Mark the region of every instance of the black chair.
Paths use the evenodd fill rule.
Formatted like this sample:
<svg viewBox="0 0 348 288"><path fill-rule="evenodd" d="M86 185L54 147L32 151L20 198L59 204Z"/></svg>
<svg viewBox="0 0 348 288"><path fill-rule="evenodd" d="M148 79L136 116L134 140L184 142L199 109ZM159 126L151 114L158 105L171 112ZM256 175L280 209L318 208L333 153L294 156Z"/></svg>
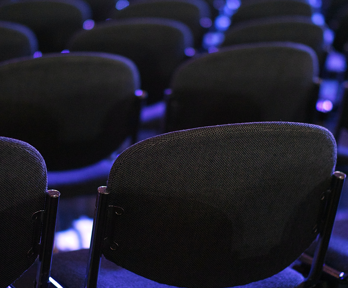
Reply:
<svg viewBox="0 0 348 288"><path fill-rule="evenodd" d="M194 44L197 49L201 48L202 44L203 36L208 30L201 25L201 20L205 18L210 18L210 9L207 3L201 0L147 0L143 1L138 1L119 11L116 10L111 16L112 19L120 20L126 18L141 18L146 17L165 18L175 20L183 23L190 28L194 38Z"/></svg>
<svg viewBox="0 0 348 288"><path fill-rule="evenodd" d="M244 21L279 16L303 16L311 18L313 12L312 8L308 2L299 0L264 0L260 1L256 0L257 1L249 1L241 4L241 5L236 12L232 17L232 25Z"/></svg>
<svg viewBox="0 0 348 288"><path fill-rule="evenodd" d="M328 51L327 47L325 47L324 36L324 32L325 26L319 26L313 23L310 18L299 16L284 16L280 17L272 17L248 21L244 21L236 25L232 25L230 29L226 31L224 40L221 47L239 44L264 42L279 41L286 41L305 44L313 49L317 54L320 63L320 67L323 67L325 62Z"/></svg>
<svg viewBox="0 0 348 288"><path fill-rule="evenodd" d="M115 7L117 1L115 0L84 0L90 5L92 12L92 18L96 21L105 21L110 15Z"/></svg>
<svg viewBox="0 0 348 288"><path fill-rule="evenodd" d="M152 103L163 99L165 89L169 87L169 82L174 70L186 59L185 50L193 46L193 39L192 34L189 28L183 24L177 21L167 19L149 18L134 18L117 21L109 21L102 24L98 24L91 30L82 31L76 34L70 41L68 47L70 51L96 51L105 52L122 55L132 60L137 66L140 73L142 83L142 87L148 94L148 102Z"/></svg>
<svg viewBox="0 0 348 288"><path fill-rule="evenodd" d="M48 287L53 246L57 210L60 193L55 190L51 190L47 191L47 172L44 160L38 151L27 143L14 139L4 137L0 137L0 181L1 185L0 202L0 226L1 230L0 239L0 251L1 255L0 274L0 287L6 287L12 283L24 273L35 261L38 257L38 269L37 277L32 279L32 283L27 283L29 287Z"/></svg>
<svg viewBox="0 0 348 288"><path fill-rule="evenodd" d="M222 49L218 53L206 54L191 60L177 69L173 77L170 87L172 91L167 100L165 131L171 131L212 125L223 124L262 121L279 121L314 122L315 116L315 105L317 100L320 83L317 78L318 74L318 62L316 54L312 49L305 45L287 42L275 42L271 43L263 43L236 45Z"/></svg>
<svg viewBox="0 0 348 288"><path fill-rule="evenodd" d="M37 39L35 35L32 30L25 26L17 23L10 22L4 21L0 21L0 61L4 61L9 59L14 58L25 56L30 56L34 54L34 52L38 50L38 44Z"/></svg>
<svg viewBox="0 0 348 288"><path fill-rule="evenodd" d="M109 287L166 287L170 285L182 287L227 287L249 284L245 287L296 287L305 280L302 275L287 267L296 260L319 234L319 243L312 272L302 287L312 287L318 280L330 235L342 184L345 174L334 171L336 159L336 143L331 133L323 127L307 124L283 122L254 123L214 126L174 132L147 139L134 145L122 153L116 160L111 170L107 187L99 187L88 267L87 286L83 286L88 250L54 254L52 270L52 277L65 287ZM102 255L117 266L103 259L98 279L99 266Z"/></svg>
<svg viewBox="0 0 348 288"><path fill-rule="evenodd" d="M36 147L42 154L46 161L49 172L49 187L54 187L64 192L65 196L93 193L95 183L105 183L113 159L106 159L128 139L128 143L136 142L138 121L141 102L141 95L135 96L136 90L140 88L140 80L137 68L129 59L121 56L104 53L76 53L66 54L52 54L39 58L19 59L3 63L0 67L0 88L1 92L0 101L0 134L26 141Z"/></svg>
<svg viewBox="0 0 348 288"><path fill-rule="evenodd" d="M91 11L89 5L85 2L81 0L20 0L13 2L7 2L0 5L0 20L5 21L16 22L27 26L34 31L39 43L39 50L44 53L49 52L59 52L63 50L70 37L77 31L83 28L83 22L91 17Z"/></svg>

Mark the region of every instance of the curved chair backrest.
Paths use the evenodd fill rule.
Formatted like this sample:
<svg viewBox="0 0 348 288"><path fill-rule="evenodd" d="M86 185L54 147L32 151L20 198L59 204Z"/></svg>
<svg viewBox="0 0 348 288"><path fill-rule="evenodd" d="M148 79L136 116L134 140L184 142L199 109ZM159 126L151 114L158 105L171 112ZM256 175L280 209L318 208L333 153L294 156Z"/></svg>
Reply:
<svg viewBox="0 0 348 288"><path fill-rule="evenodd" d="M59 52L64 49L68 40L77 30L82 29L84 21L91 17L91 12L88 4L81 0L20 0L20 1L5 3L0 6L0 20L15 22L20 23L27 26L35 32L39 42L39 50L43 52Z"/></svg>
<svg viewBox="0 0 348 288"><path fill-rule="evenodd" d="M0 237L0 251L2 260L0 266L0 287L7 287L31 266L37 257L38 251L31 250L35 241L35 235L34 214L45 209L45 194L47 187L47 173L45 163L39 152L34 148L28 144L18 140L2 137L0 137L0 182L1 186L0 201L0 226L1 230Z"/></svg>
<svg viewBox="0 0 348 288"><path fill-rule="evenodd" d="M244 3L239 7L237 11L232 17L232 25L244 21L256 19L272 17L277 16L301 16L312 17L312 7L307 2L299 0L263 0L261 1L252 1Z"/></svg>
<svg viewBox="0 0 348 288"><path fill-rule="evenodd" d="M4 21L0 21L0 61L8 60L8 59L20 57L25 56L29 56L33 55L38 48L38 44L37 39L35 35L32 30L25 26L17 23L10 22Z"/></svg>
<svg viewBox="0 0 348 288"><path fill-rule="evenodd" d="M84 0L90 5L92 12L92 18L96 21L103 21L108 18L115 7L115 6L117 2L116 0Z"/></svg>
<svg viewBox="0 0 348 288"><path fill-rule="evenodd" d="M221 46L226 46L238 44L253 43L275 41L286 41L305 44L313 49L317 54L318 58L322 61L324 60L324 28L315 24L307 17L294 16L290 17L272 17L265 19L261 19L246 21L240 23L232 26L225 34L225 39Z"/></svg>
<svg viewBox="0 0 348 288"><path fill-rule="evenodd" d="M172 93L167 106L167 116L166 131L172 131L176 130L210 125L260 121L283 121L306 122L311 121L311 112L314 112L317 97L315 79L318 74L318 63L316 53L306 45L282 42L267 43L237 45L225 48L215 53L203 55L184 64L176 70L171 83Z"/></svg>
<svg viewBox="0 0 348 288"><path fill-rule="evenodd" d="M163 98L164 91L169 85L169 81L173 72L185 58L185 49L193 46L193 41L191 31L183 24L177 21L167 19L143 18L134 18L117 21L109 21L106 23L97 25L91 30L82 31L74 36L67 47L72 51L96 51L112 53L122 55L134 61L138 68L141 76L142 84L142 88L148 92L150 102L154 102Z"/></svg>
<svg viewBox="0 0 348 288"><path fill-rule="evenodd" d="M336 161L336 143L331 133L323 127L307 124L270 122L215 126L174 132L154 137L138 143L123 152L116 160L111 170L106 191L109 195L105 207L114 207L116 213L108 213L108 217L114 218L102 239L103 254L109 260L135 273L158 282L181 287L227 287L245 284L269 277L283 270L299 257L316 237L318 231L313 229L317 225L323 202L321 198L329 188Z"/></svg>
<svg viewBox="0 0 348 288"><path fill-rule="evenodd" d="M90 53L51 54L40 58L12 60L0 66L0 88L1 92L0 103L0 134L23 140L30 143L39 149L46 161L49 170L63 170L81 167L97 162L110 154L129 136L135 133L139 108L139 99L134 94L135 90L140 88L138 72L133 62L124 57L105 53Z"/></svg>
<svg viewBox="0 0 348 288"><path fill-rule="evenodd" d="M111 18L116 19L140 17L146 17L165 18L179 21L185 24L190 28L194 38L195 47L201 47L203 35L207 30L200 25L200 20L205 17L210 17L210 8L206 2L199 0L147 0L133 3L124 9L115 12Z"/></svg>

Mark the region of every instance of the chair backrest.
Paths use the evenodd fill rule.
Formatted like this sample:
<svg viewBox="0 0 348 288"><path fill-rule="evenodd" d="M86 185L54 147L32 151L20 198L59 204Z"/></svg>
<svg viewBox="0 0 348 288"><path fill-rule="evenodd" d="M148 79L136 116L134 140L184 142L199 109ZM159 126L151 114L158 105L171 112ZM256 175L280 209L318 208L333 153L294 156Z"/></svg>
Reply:
<svg viewBox="0 0 348 288"><path fill-rule="evenodd" d="M48 262L44 263L50 267L53 244L53 239L48 238L43 236L42 225L43 215L38 215L47 209L47 172L44 160L39 152L27 143L14 139L4 137L0 137L0 182L1 186L0 201L0 226L1 230L0 237L0 251L1 255L0 272L0 287L6 287L12 283L33 264L39 254L43 255L39 248L39 242L47 248L47 240L51 241L50 246L51 251L44 251L49 254ZM55 214L53 212L54 222L44 221L45 228L43 230L47 232L46 224L51 225L54 233L55 221ZM60 192L56 191L54 197L58 197ZM45 213L46 220L50 216ZM47 282L49 275L45 275Z"/></svg>
<svg viewBox="0 0 348 288"><path fill-rule="evenodd" d="M59 52L64 49L68 40L77 30L82 29L84 21L91 17L91 12L88 4L81 0L20 0L20 1L4 3L0 7L0 20L20 23L27 26L35 32L39 42L39 50L43 52Z"/></svg>
<svg viewBox="0 0 348 288"><path fill-rule="evenodd" d="M283 121L306 122L313 121L313 115L317 98L317 89L316 78L318 74L318 61L315 52L309 47L301 44L281 42L264 43L236 45L222 49L218 52L210 54L206 54L191 60L179 67L173 77L171 84L172 93L169 98L167 108L166 131L170 131L210 125L259 121Z"/></svg>
<svg viewBox="0 0 348 288"><path fill-rule="evenodd" d="M0 21L0 61L8 60L8 59L20 57L25 56L29 56L33 55L38 48L38 44L37 39L35 35L32 30L25 26L17 23L10 22L4 21Z"/></svg>
<svg viewBox="0 0 348 288"><path fill-rule="evenodd" d="M116 0L84 0L90 5L92 12L92 18L96 21L103 21L109 17L115 7L115 6L117 2Z"/></svg>
<svg viewBox="0 0 348 288"><path fill-rule="evenodd" d="M109 21L105 23L96 25L92 30L81 31L72 38L68 46L70 51L96 51L105 52L122 55L132 60L137 66L139 70L142 82L142 88L148 92L150 102L163 99L164 91L169 85L170 78L179 64L185 60L185 49L193 46L193 40L191 32L189 28L183 24L177 21L167 19L147 18L133 18L116 21Z"/></svg>
<svg viewBox="0 0 348 288"><path fill-rule="evenodd" d="M210 12L208 4L201 0L147 0L132 3L127 7L119 11L115 11L110 18L117 19L140 17L148 17L165 18L180 21L190 28L194 38L195 47L201 47L203 35L207 30L200 25L200 20L205 17L210 18Z"/></svg>
<svg viewBox="0 0 348 288"><path fill-rule="evenodd" d="M232 25L244 21L256 19L272 17L277 16L303 16L312 17L312 8L308 2L299 0L264 0L260 1L256 0L257 1L249 1L241 5L236 12L232 17Z"/></svg>
<svg viewBox="0 0 348 288"><path fill-rule="evenodd" d="M66 54L50 54L40 58L32 58L9 61L0 66L0 88L1 92L0 103L0 134L23 140L33 145L41 152L45 159L49 170L62 170L80 167L94 163L111 154L128 137L135 133L140 106L138 97L134 95L135 91L140 88L139 74L134 63L125 57L104 53L82 52Z"/></svg>
<svg viewBox="0 0 348 288"><path fill-rule="evenodd" d="M274 41L286 41L305 44L313 49L317 54L319 60L324 61L324 27L316 25L308 17L294 16L289 17L284 16L282 17L273 17L247 21L244 21L236 25L232 25L230 29L226 31L224 41L221 46L226 46L238 44L252 43Z"/></svg>
<svg viewBox="0 0 348 288"><path fill-rule="evenodd" d="M158 282L181 287L226 287L241 285L269 277L283 270L299 257L315 238L320 228L316 229L323 207L322 196L329 188L336 161L336 143L331 133L323 127L308 124L269 122L213 126L169 133L140 142L126 150L117 158L111 170L106 190L108 197L105 206L109 207L107 232L102 237L103 254L109 260L135 273Z"/></svg>

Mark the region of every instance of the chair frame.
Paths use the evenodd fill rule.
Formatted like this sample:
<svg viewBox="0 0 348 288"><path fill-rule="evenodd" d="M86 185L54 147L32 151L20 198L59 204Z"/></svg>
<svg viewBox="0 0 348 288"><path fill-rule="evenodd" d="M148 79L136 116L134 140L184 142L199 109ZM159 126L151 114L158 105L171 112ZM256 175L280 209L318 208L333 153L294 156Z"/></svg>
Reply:
<svg viewBox="0 0 348 288"><path fill-rule="evenodd" d="M311 266L311 269L308 276L305 281L303 287L311 287L318 283L320 279L322 273L325 260L325 256L327 251L333 227L335 219L337 209L340 198L341 192L346 176L344 173L336 171L333 175L332 179L331 188L323 194L321 200L326 201L326 205L324 213L324 218L322 223L323 227L320 232L318 236L318 241L316 249Z"/></svg>
<svg viewBox="0 0 348 288"><path fill-rule="evenodd" d="M47 288L52 287L50 281L50 275L55 233L57 213L60 196L60 192L54 189L46 191L45 199L45 210L41 210L34 213L32 218L35 226L33 238L34 239L32 248L28 251L28 255L38 253L38 265L36 278L33 287L38 288ZM14 288L15 286L11 284L9 287Z"/></svg>
<svg viewBox="0 0 348 288"><path fill-rule="evenodd" d="M304 288L309 288L319 283L323 268L326 253L331 235L332 230L343 184L347 174L337 171L332 174L332 177L330 189L323 193L321 200L325 202L325 209L323 213L322 223L321 227L316 227L313 232L320 230L317 238L318 242L310 272L307 278L297 287ZM106 217L108 213L108 208L112 208L112 214L121 215L123 211L122 207L112 206L108 206L108 199L109 193L106 186L102 186L98 188L98 193L96 199L95 212L94 216L91 243L84 287L87 288L97 288L98 275L100 267L102 252L102 244L105 237L105 233L107 225ZM115 249L118 243L114 243Z"/></svg>

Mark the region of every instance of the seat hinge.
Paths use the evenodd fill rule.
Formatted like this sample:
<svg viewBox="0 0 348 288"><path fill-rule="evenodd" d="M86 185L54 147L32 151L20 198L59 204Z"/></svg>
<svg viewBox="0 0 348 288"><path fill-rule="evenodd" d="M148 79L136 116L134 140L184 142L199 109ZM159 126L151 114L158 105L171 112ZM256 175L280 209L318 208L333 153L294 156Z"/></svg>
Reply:
<svg viewBox="0 0 348 288"><path fill-rule="evenodd" d="M109 205L108 207L109 209L108 214L109 212L109 218L108 216L109 221L107 224L107 230L108 232L105 239L108 246L110 250L116 250L119 245L114 239L114 234L115 228L117 224L116 222L118 217L124 215L124 208L117 206L113 205Z"/></svg>
<svg viewBox="0 0 348 288"><path fill-rule="evenodd" d="M43 221L45 212L45 210L39 210L32 215L33 229L32 241L32 245L31 249L27 252L27 257L29 258L33 256L38 254L41 244L41 237L43 225Z"/></svg>

